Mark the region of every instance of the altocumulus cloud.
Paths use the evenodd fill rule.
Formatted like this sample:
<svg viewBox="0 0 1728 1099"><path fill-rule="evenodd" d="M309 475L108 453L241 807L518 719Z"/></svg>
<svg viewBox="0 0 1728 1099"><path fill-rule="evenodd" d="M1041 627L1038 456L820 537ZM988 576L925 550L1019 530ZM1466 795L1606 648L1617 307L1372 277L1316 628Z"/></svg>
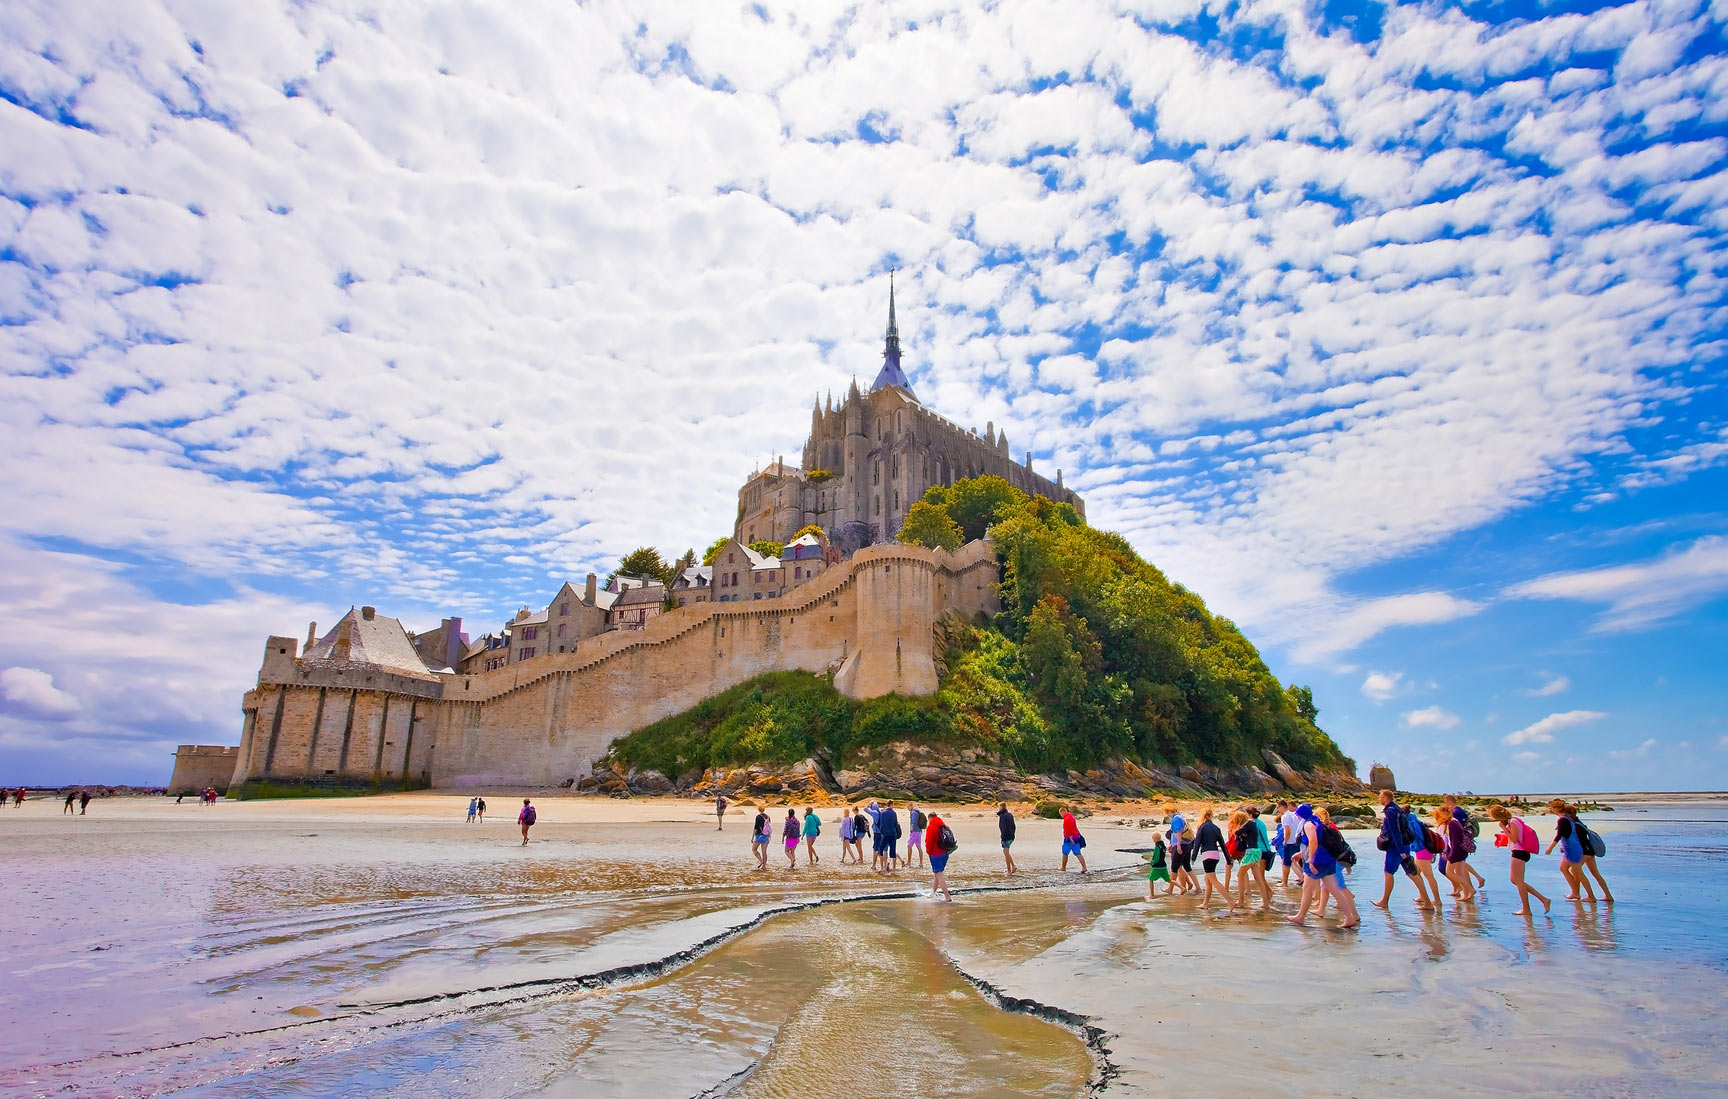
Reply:
<svg viewBox="0 0 1728 1099"><path fill-rule="evenodd" d="M1574 710L1551 714L1525 727L1506 735L1503 739L1504 744L1512 746L1553 742L1555 733L1579 725L1599 720L1607 716L1604 712L1584 710Z"/></svg>
<svg viewBox="0 0 1728 1099"><path fill-rule="evenodd" d="M1687 418L1697 348L1724 328L1715 278L1727 213L1721 6L1635 4L1492 23L1436 6L1392 6L1370 33L1289 4L752 5L391 3L197 5L95 1L0 8L0 492L0 528L27 579L83 557L130 620L230 620L244 593L269 592L249 635L297 627L308 605L373 600L403 614L460 611L494 622L560 575L599 568L643 542L675 552L730 529L733 491L749 463L798 445L813 394L872 371L888 266L901 266L901 316L915 387L937 410L995 424L1089 496L1091 515L1254 630L1309 660L1327 660L1389 629L1468 617L1482 604L1444 591L1353 593L1348 576L1487 523L1571 483L1593 464L1626 493L1724 461L1719 432ZM230 710L245 672L192 630L183 660ZM156 660L68 638L67 666L114 668L125 682L150 681ZM164 743L161 728L80 690L109 726ZM1665 414L1677 439L1646 454L1627 432ZM178 731L230 740L228 716ZM1650 614L1622 598L1611 623Z"/></svg>

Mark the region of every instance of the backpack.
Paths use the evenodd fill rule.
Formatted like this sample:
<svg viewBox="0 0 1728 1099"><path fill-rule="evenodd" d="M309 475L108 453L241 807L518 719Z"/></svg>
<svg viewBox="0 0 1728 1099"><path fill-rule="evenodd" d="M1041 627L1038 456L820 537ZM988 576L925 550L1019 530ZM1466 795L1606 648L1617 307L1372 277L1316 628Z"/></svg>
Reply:
<svg viewBox="0 0 1728 1099"><path fill-rule="evenodd" d="M1470 830L1466 829L1462 837L1462 842L1460 848L1461 852L1466 855L1473 854L1478 849L1474 835Z"/></svg>
<svg viewBox="0 0 1728 1099"><path fill-rule="evenodd" d="M1514 818L1515 823L1519 826L1519 832L1516 844L1518 850L1533 854L1540 850L1540 840L1534 828L1520 818Z"/></svg>
<svg viewBox="0 0 1728 1099"><path fill-rule="evenodd" d="M528 806L524 808L522 816L524 824L531 826L537 822L537 812L533 806Z"/></svg>
<svg viewBox="0 0 1728 1099"><path fill-rule="evenodd" d="M1464 810L1463 822L1468 830L1472 840L1479 837L1480 833L1480 823L1474 816L1466 810ZM1475 845L1472 841L1468 848L1471 852L1475 850Z"/></svg>
<svg viewBox="0 0 1728 1099"><path fill-rule="evenodd" d="M1599 834L1587 828L1579 821L1573 820L1574 830L1585 854L1595 857L1603 857L1606 852L1606 843Z"/></svg>
<svg viewBox="0 0 1728 1099"><path fill-rule="evenodd" d="M1399 810L1398 831L1402 845L1407 852L1424 846L1421 830L1421 823L1419 818L1415 816L1414 810Z"/></svg>
<svg viewBox="0 0 1728 1099"><path fill-rule="evenodd" d="M1232 861L1240 858L1241 852L1234 836L1232 836L1225 842L1225 850L1227 855Z"/></svg>
<svg viewBox="0 0 1728 1099"><path fill-rule="evenodd" d="M949 826L945 823L938 828L936 840L936 845L939 852L947 855L957 849L958 845L957 841Z"/></svg>
<svg viewBox="0 0 1728 1099"><path fill-rule="evenodd" d="M925 829L927 822L925 816L921 811L913 810L909 815L909 824L914 833Z"/></svg>
<svg viewBox="0 0 1728 1099"><path fill-rule="evenodd" d="M1357 859L1354 851L1336 827L1317 822L1320 847L1340 865L1346 868L1352 868L1356 865Z"/></svg>
<svg viewBox="0 0 1728 1099"><path fill-rule="evenodd" d="M854 818L854 824L857 836L861 838L870 836L870 822L868 817L862 813L857 813Z"/></svg>
<svg viewBox="0 0 1728 1099"><path fill-rule="evenodd" d="M1439 834L1425 823L1422 823L1422 838L1425 849L1432 854L1442 854L1445 849L1445 842Z"/></svg>

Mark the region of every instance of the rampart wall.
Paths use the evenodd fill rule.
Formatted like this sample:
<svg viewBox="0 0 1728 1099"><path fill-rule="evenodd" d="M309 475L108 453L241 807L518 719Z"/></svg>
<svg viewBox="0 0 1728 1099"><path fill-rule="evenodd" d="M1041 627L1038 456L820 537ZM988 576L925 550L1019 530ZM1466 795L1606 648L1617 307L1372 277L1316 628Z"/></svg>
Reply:
<svg viewBox="0 0 1728 1099"><path fill-rule="evenodd" d="M208 787L216 789L219 793L226 792L237 762L238 748L209 745L180 745L175 753L175 765L166 791L171 794L198 791Z"/></svg>
<svg viewBox="0 0 1728 1099"><path fill-rule="evenodd" d="M853 698L891 694L928 695L938 686L932 645L935 620L950 608L969 615L997 610L997 568L991 543L982 539L953 552L898 545L873 546L779 598L757 602L695 604L660 614L639 631L614 631L583 640L572 650L473 674L448 674L421 680L372 667L295 659L293 638L270 637L258 685L243 700L244 723L233 783L254 779L438 786L551 785L586 775L614 740L761 673L793 669L835 673L836 687Z"/></svg>

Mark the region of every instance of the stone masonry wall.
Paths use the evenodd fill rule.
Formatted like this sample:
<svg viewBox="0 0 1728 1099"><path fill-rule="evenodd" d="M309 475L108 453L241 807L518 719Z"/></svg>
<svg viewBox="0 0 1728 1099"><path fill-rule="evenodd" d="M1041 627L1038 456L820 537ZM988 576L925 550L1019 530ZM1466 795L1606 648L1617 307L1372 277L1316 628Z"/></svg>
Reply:
<svg viewBox="0 0 1728 1099"><path fill-rule="evenodd" d="M480 673L443 675L434 682L368 673L364 667L314 667L292 658L292 639L271 637L259 685L243 701L245 723L233 781L256 779L391 783L407 779L436 786L551 785L585 775L614 740L756 675L777 670L836 671L836 687L854 698L929 694L937 688L932 642L935 619L948 608L970 615L997 610L997 570L992 546L982 539L953 552L896 545L873 546L780 598L748 603L698 603L656 616L643 630L611 632L582 641L572 650Z"/></svg>
<svg viewBox="0 0 1728 1099"><path fill-rule="evenodd" d="M238 749L231 747L204 745L179 745L175 755L175 764L167 789L169 794L197 791L209 787L225 793L236 765Z"/></svg>

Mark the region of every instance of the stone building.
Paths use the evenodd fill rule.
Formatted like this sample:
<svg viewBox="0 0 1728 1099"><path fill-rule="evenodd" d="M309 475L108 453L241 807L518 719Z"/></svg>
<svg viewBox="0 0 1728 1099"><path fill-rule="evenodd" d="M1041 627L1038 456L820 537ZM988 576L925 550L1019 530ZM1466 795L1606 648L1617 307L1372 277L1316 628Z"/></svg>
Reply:
<svg viewBox="0 0 1728 1099"><path fill-rule="evenodd" d="M1027 493L1070 503L1084 516L1084 501L1063 485L1060 469L1053 481L1033 471L1029 452L1021 463L1013 462L1007 437L988 422L984 435L962 428L921 405L902 368L892 285L883 365L868 392L862 392L854 381L839 407L818 398L799 468L778 459L746 480L739 492L734 538L745 545L760 540L784 542L807 524L822 527L831 543L849 553L862 546L894 540L909 507L932 485L948 485L959 479L985 475L998 476Z"/></svg>

